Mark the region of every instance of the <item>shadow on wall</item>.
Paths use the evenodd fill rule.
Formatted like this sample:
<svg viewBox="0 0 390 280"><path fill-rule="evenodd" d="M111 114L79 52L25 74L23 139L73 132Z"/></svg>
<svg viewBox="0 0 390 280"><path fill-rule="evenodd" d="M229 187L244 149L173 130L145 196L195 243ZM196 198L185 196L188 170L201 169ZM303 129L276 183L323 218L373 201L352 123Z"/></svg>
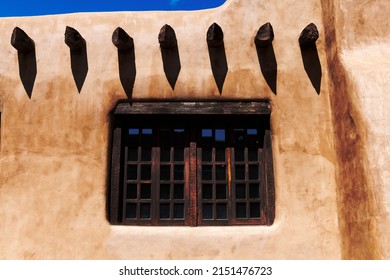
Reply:
<svg viewBox="0 0 390 280"><path fill-rule="evenodd" d="M34 41L21 29L16 27L12 34L11 43L18 51L19 72L22 83L30 100L37 73L37 65ZM118 49L119 78L128 99L132 98L133 91L136 75L134 44L133 39L119 26L113 33L112 42ZM269 22L260 27L254 39L261 72L271 91L277 95L277 63L273 46L274 32ZM304 28L299 37L300 50L305 71L318 95L321 91L322 71L316 44L319 34L316 25L312 23ZM206 38L212 72L220 94L222 94L223 87L228 70L228 67L224 43L224 34L219 24L213 23L208 29ZM71 68L73 77L78 90L80 93L88 72L88 63L86 41L75 28L67 26L65 32L65 42L70 49ZM161 28L158 38L160 45L164 72L173 91L181 69L179 53L175 32L172 27L166 24Z"/></svg>
<svg viewBox="0 0 390 280"><path fill-rule="evenodd" d="M321 89L321 85L322 71L318 53L316 45L316 40L318 39L319 35L317 28L312 22L301 32L299 39L300 46L301 52L304 68L310 80L318 95L320 94Z"/></svg>
<svg viewBox="0 0 390 280"><path fill-rule="evenodd" d="M72 72L77 88L80 93L88 72L88 65L87 54L86 43L85 39L81 36L79 32L73 28L67 26L65 33L65 43L69 46L70 50L71 68Z"/></svg>
<svg viewBox="0 0 390 280"><path fill-rule="evenodd" d="M11 38L11 44L18 52L19 75L25 90L29 98L31 99L33 89L37 73L37 67L35 45L34 41L21 29L15 26Z"/></svg>
<svg viewBox="0 0 390 280"><path fill-rule="evenodd" d="M119 76L122 86L129 100L132 98L133 89L135 81L136 73L134 43L133 39L121 28L119 27L113 32L112 39L113 44L117 47L118 51L118 56Z"/></svg>

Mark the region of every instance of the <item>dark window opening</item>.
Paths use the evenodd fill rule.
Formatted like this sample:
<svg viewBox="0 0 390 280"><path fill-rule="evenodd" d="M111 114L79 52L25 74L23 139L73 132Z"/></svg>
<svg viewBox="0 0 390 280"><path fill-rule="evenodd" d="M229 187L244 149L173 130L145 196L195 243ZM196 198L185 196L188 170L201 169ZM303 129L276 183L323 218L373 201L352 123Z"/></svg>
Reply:
<svg viewBox="0 0 390 280"><path fill-rule="evenodd" d="M272 153L270 127L270 113L268 104L264 102L223 102L197 103L174 102L170 103L120 103L114 112L110 176L109 220L113 224L140 225L183 225L196 226L229 225L272 225L275 216Z"/></svg>

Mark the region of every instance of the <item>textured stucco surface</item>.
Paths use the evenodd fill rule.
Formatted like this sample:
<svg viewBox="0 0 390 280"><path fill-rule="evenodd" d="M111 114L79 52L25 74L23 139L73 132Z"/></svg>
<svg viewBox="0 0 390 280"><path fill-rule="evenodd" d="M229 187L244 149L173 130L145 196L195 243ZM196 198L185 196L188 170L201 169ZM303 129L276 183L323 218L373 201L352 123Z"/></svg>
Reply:
<svg viewBox="0 0 390 280"><path fill-rule="evenodd" d="M0 165L0 258L5 259L336 259L355 256L345 253L343 226L340 227L340 194L336 191L340 180L337 169L340 163L335 148L334 117L331 106L332 84L329 78L329 50L325 46L324 23L333 14L322 9L326 1L305 0L265 1L230 0L220 8L195 12L155 12L79 14L24 18L0 19L0 107L2 111ZM130 227L110 226L106 218L107 162L109 127L109 112L118 100L127 98L119 80L117 50L111 41L112 32L119 26L134 38L135 48L136 78L132 98L197 99L243 99L260 98L270 100L272 111L271 119L276 191L276 221L271 227ZM366 152L373 150L365 167L374 166L370 188L377 199L381 250L385 258L390 258L388 237L389 192L386 188L386 157L377 145L386 145L387 138L384 131L382 136L371 140ZM27 96L19 77L17 53L9 42L14 26L22 28L36 42L37 74L31 100ZM259 27L268 21L273 25L275 36L273 46L278 66L276 95L270 90L261 72L253 39ZM322 70L321 91L317 94L304 69L298 37L303 28L311 22L316 24L320 33L317 48ZM224 31L228 72L221 96L216 87L211 70L205 37L207 28L216 21ZM82 91L78 93L70 68L69 49L64 42L65 26L72 26L86 38L89 70ZM157 37L159 30L165 23L175 28L181 64L181 70L174 91L165 78ZM346 52L348 48L365 40L357 36L340 46L344 65L356 69L368 67L367 62L354 63L354 58L359 52ZM351 1L335 2L334 12L342 15ZM337 32L341 33L349 26L354 26L344 16L338 24ZM381 97L385 98L386 77L382 78ZM366 114L367 119L383 116L377 109L374 115ZM361 3L354 12L359 13L367 1L353 1ZM363 72L350 70L348 79ZM379 78L372 73L372 84ZM371 122L373 132L380 133ZM376 157L382 157L382 166ZM383 98L376 101L385 104Z"/></svg>
<svg viewBox="0 0 390 280"><path fill-rule="evenodd" d="M340 1L338 13L339 17L338 31L340 35L341 60L346 69L347 77L350 83L352 96L365 127L361 132L364 142L364 151L365 159L362 163L367 173L369 194L371 198L373 206L367 216L371 217L372 228L375 230L378 241L378 258L390 259L390 179L389 175L390 169L389 157L390 153L389 143L390 129L389 131L390 120L388 113L390 77L390 20L388 16L390 9L389 1L381 0L367 0L365 1Z"/></svg>

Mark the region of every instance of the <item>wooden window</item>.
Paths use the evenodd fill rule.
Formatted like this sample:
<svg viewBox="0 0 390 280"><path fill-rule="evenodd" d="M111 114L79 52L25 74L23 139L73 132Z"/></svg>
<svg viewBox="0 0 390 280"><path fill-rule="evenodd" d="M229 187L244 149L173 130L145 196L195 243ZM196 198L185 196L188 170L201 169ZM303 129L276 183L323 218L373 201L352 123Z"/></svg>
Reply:
<svg viewBox="0 0 390 280"><path fill-rule="evenodd" d="M178 225L201 226L224 225L269 225L273 223L275 212L271 139L269 118L270 114L269 105L264 102L210 102L196 103L182 102L146 103L140 102L131 104L127 103L119 103L113 114L113 123L110 176L109 219L112 224L141 225Z"/></svg>

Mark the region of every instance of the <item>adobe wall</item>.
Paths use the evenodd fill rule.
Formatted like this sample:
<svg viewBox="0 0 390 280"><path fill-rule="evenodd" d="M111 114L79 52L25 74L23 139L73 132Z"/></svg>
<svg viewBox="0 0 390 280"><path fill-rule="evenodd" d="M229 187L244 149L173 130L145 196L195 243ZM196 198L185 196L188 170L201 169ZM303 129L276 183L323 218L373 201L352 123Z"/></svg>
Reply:
<svg viewBox="0 0 390 280"><path fill-rule="evenodd" d="M389 175L390 165L389 159L390 153L389 143L390 135L390 119L387 108L390 100L388 94L390 83L390 21L388 17L390 6L387 0L340 1L336 1L335 18L340 60L345 76L347 89L336 94L344 93L344 97L351 105L350 116L356 123L355 138L360 140L357 156L357 162L362 168L355 168L355 174L360 171L365 174L365 179L355 182L351 187L344 201L349 201L348 219L345 233L350 236L350 245L344 243L344 257L390 259L390 179ZM371 234L362 234L362 232L371 232ZM345 129L346 133L352 132ZM361 178L360 174L355 178Z"/></svg>
<svg viewBox="0 0 390 280"><path fill-rule="evenodd" d="M345 254L345 227L340 226L340 192L335 192L340 184L340 162L335 151L334 114L331 109L331 98L335 88L329 79L329 48L326 52L324 31L328 16L322 10L325 1L304 0L272 1L229 0L220 8L194 12L145 12L78 14L22 18L6 18L0 20L0 97L2 108L0 171L0 258L5 259L336 259L355 256ZM188 100L207 99L269 99L272 107L271 119L276 193L276 221L271 227L138 227L110 226L106 218L107 164L109 125L109 113L119 99L127 98L119 79L117 50L111 41L112 33L119 25L134 39L136 71L133 98L155 98ZM35 41L36 49L37 74L31 98L28 97L19 77L17 52L10 44L11 33L15 26L22 28ZM277 94L272 92L262 75L253 39L259 27L269 21L273 25L275 36L273 46L277 63ZM303 28L311 22L316 24L320 33L317 47L322 74L319 95L311 83L304 68L298 37ZM223 28L228 71L221 95L218 91L211 70L206 41L206 31L214 21ZM71 72L69 49L64 42L65 26L72 26L80 32L87 41L88 73L80 94L77 89ZM160 50L157 38L159 30L165 24L171 25L176 32L181 65L181 69L174 91L170 86L164 74ZM383 236L380 242L389 242Z"/></svg>

